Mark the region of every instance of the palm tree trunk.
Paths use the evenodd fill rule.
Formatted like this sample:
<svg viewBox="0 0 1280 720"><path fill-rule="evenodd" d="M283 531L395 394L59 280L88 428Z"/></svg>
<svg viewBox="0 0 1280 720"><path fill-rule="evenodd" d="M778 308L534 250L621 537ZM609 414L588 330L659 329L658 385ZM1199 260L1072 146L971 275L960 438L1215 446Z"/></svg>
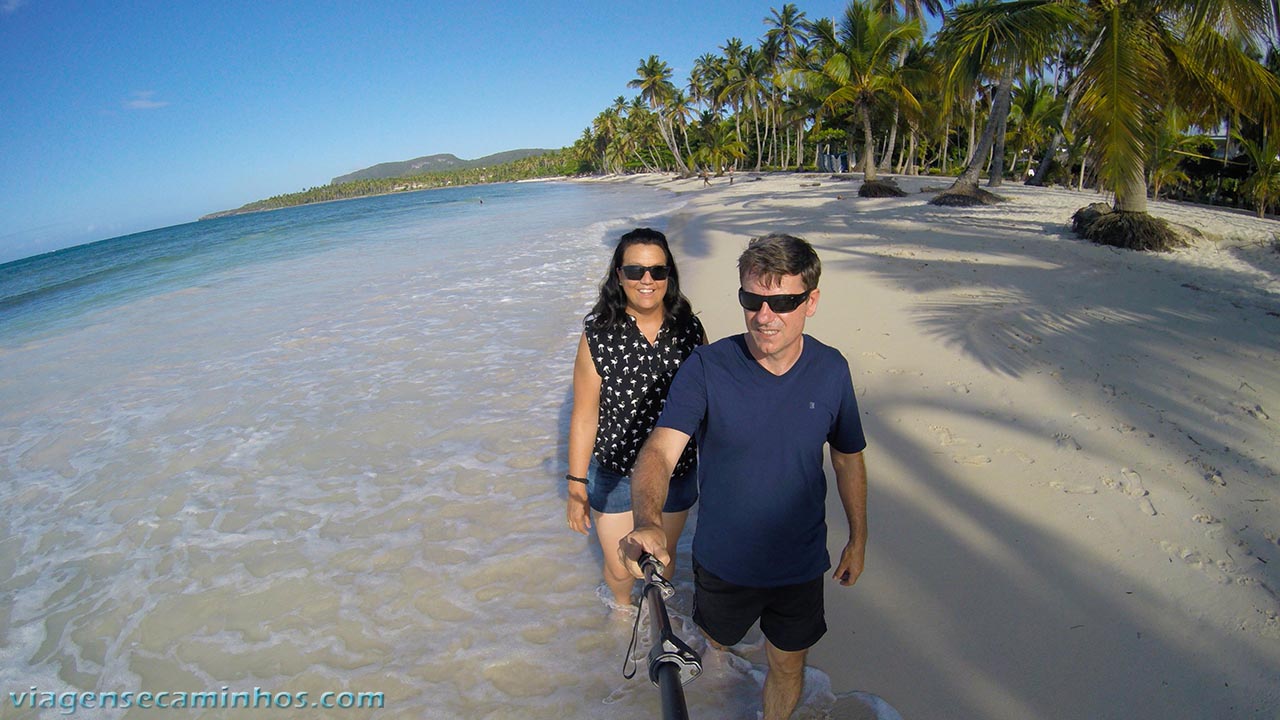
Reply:
<svg viewBox="0 0 1280 720"><path fill-rule="evenodd" d="M1087 152L1082 152L1081 157L1081 166L1078 184L1078 191L1082 191L1084 182L1086 164L1088 155ZM1087 151L1087 142L1085 148Z"/></svg>
<svg viewBox="0 0 1280 720"><path fill-rule="evenodd" d="M1002 75L1001 83L994 102L992 110L981 137L966 166L949 190L976 193L982 165L993 146L997 125L1001 124L999 109L1002 105L1006 116L1009 109L1012 80L1012 68L1007 68ZM1008 90L1004 89L1006 77L1009 83Z"/></svg>
<svg viewBox="0 0 1280 720"><path fill-rule="evenodd" d="M974 158L980 154L977 151L977 136L976 132L977 114L977 97L976 94L971 98L970 107L969 142L968 151L965 162L966 166L972 164Z"/></svg>
<svg viewBox="0 0 1280 720"><path fill-rule="evenodd" d="M1147 186L1145 178L1144 166L1140 165L1130 171L1127 177L1119 187L1115 188L1115 201L1113 206L1116 211L1136 213L1146 213L1148 209Z"/></svg>
<svg viewBox="0 0 1280 720"><path fill-rule="evenodd" d="M918 138L917 140L917 131L913 125L909 137L909 149L907 159L906 173L913 176L918 174L915 161Z"/></svg>
<svg viewBox="0 0 1280 720"><path fill-rule="evenodd" d="M882 165L881 170L889 173L894 150L896 145L896 140L900 115L900 104L895 101L892 119L891 129L886 150L882 157Z"/></svg>
<svg viewBox="0 0 1280 720"><path fill-rule="evenodd" d="M1027 185L1043 186L1047 184L1052 167L1056 162L1058 148L1065 140L1064 130L1067 126L1079 91L1079 85L1073 83L1069 89L1061 118L1052 140L1043 155L1037 166L1035 175L1030 176L1026 181Z"/></svg>
<svg viewBox="0 0 1280 720"><path fill-rule="evenodd" d="M940 160L940 169L942 174L946 176L948 169L949 139L950 133L949 121L944 129L939 158Z"/></svg>
<svg viewBox="0 0 1280 720"><path fill-rule="evenodd" d="M864 104L860 109L860 114L863 126L864 136L864 153L863 162L864 182L876 180L876 167L874 159L874 144L869 107Z"/></svg>
<svg viewBox="0 0 1280 720"><path fill-rule="evenodd" d="M1014 71L1012 62L1003 71L993 106L992 113L998 122L993 134L993 160L989 176L988 187L999 187L1003 184L1005 147L1007 135L1007 123L1011 105L1011 93Z"/></svg>
<svg viewBox="0 0 1280 720"><path fill-rule="evenodd" d="M678 144L675 137L674 127L663 119L659 113L658 119L659 131L672 154L678 171L683 176L687 176L691 174L681 155Z"/></svg>

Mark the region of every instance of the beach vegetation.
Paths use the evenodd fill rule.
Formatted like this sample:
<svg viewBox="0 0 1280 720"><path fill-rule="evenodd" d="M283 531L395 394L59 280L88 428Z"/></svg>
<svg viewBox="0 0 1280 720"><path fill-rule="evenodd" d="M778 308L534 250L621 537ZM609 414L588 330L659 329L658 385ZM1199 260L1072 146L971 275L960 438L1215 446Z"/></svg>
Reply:
<svg viewBox="0 0 1280 720"><path fill-rule="evenodd" d="M824 28L828 33L816 37L817 52L808 65L797 69L795 77L799 85L821 100L816 117L819 121L830 114L848 110L861 126L863 135L861 167L866 182L876 181L875 139L872 122L872 111L891 107L914 118L921 115L922 109L911 88L910 73L915 70L905 65L906 53L924 32L920 20L909 20L878 10L869 2L856 0L848 5L838 28Z"/></svg>
<svg viewBox="0 0 1280 720"><path fill-rule="evenodd" d="M204 218L272 210L301 205L454 186L507 182L554 176L576 174L583 169L572 147L493 166L460 169L419 174L405 177L365 179L313 187L299 192L283 194L250 203L236 209L208 215Z"/></svg>
<svg viewBox="0 0 1280 720"><path fill-rule="evenodd" d="M1049 0L1023 0L1005 4L993 0L978 0L955 8L938 34L938 43L946 59L948 96L981 82L983 77L997 77L990 111L980 139L952 187L931 200L936 205L960 205L991 202L994 196L977 191L983 163L990 157L989 186L998 187L1003 181L1007 125L1012 107L1014 79L1042 66L1053 50L1075 37L1081 27L1079 15L1066 3ZM1009 5L1019 5L1015 12Z"/></svg>
<svg viewBox="0 0 1280 720"><path fill-rule="evenodd" d="M732 122L717 119L708 111L699 124L700 129L699 148L692 156L695 163L705 170L718 177L723 176L726 171L734 162L744 159L747 155L747 145L737 137Z"/></svg>
<svg viewBox="0 0 1280 720"><path fill-rule="evenodd" d="M1252 140L1237 133L1234 137L1239 143L1250 163L1249 175L1243 184L1242 191L1252 202L1259 218L1264 217L1268 208L1276 207L1280 200L1280 134L1267 134L1259 140Z"/></svg>
<svg viewBox="0 0 1280 720"><path fill-rule="evenodd" d="M1058 125L1066 97L1056 94L1052 85L1037 75L1025 79L1012 89L1008 133L1010 144L1015 148L1012 158L1011 174L1024 180L1032 174L1034 165L1032 160L1060 130ZM1020 161L1024 163L1020 176L1018 166Z"/></svg>
<svg viewBox="0 0 1280 720"><path fill-rule="evenodd" d="M1190 179L1184 160L1190 157L1201 157L1202 148L1209 139L1203 133L1191 132L1191 127L1182 114L1176 107L1168 110L1165 115L1164 121L1157 131L1152 153L1147 163L1148 182L1150 193L1153 199L1159 200L1164 189L1170 185L1188 183Z"/></svg>
<svg viewBox="0 0 1280 720"><path fill-rule="evenodd" d="M682 94L677 91L671 80L672 72L669 66L655 55L650 55L647 59L641 62L637 69L638 78L629 82L627 86L639 89L641 98L647 103L652 117L656 122L656 129L671 155L676 166L682 175L690 175L689 170L681 154L675 135L675 128L679 121L676 116L681 115L685 100Z"/></svg>
<svg viewBox="0 0 1280 720"><path fill-rule="evenodd" d="M1274 170L1263 158L1267 139L1280 137L1280 57L1261 51L1275 40L1280 5L1270 0L1015 0L851 0L837 17L811 17L796 3L780 4L762 18L764 31L755 41L732 36L697 57L685 79L655 53L639 57L633 77L618 79L629 91L602 109L571 146L543 160L448 174L432 173L361 185L336 183L251 204L258 208L455 184L590 173L731 174L742 170L822 172L845 178L860 172L864 194L890 193L897 183L875 184L896 175L955 175L957 179L931 199L938 206L999 202L992 190L1011 180L1102 192L1116 211L1145 214L1149 197L1276 209ZM1122 229L1138 223L1112 219L1106 224ZM1223 131L1240 139L1222 143Z"/></svg>
<svg viewBox="0 0 1280 720"><path fill-rule="evenodd" d="M1199 121L1227 109L1254 119L1275 118L1280 107L1280 83L1256 60L1258 40L1274 29L1275 7L1262 0L1187 0L1165 3L1125 2L1121 0L1013 0L1001 3L979 0L957 8L939 33L939 42L953 57L952 76L985 60L1000 66L1003 73L988 127L999 125L1009 68L1021 65L1028 68L1043 64L1054 48L1070 40L1086 50L1072 82L1072 118L1091 149L1081 160L1081 170L1091 155L1099 183L1112 195L1117 217L1102 217L1090 225L1086 235L1094 239L1117 232L1135 232L1132 242L1113 243L1128 247L1155 248L1174 245L1178 241L1158 223L1146 223L1148 193L1153 186L1181 178L1176 164L1161 153L1161 137L1167 132L1169 112L1176 109ZM992 184L997 184L1002 154L997 147L991 173ZM976 183L975 158L961 177L968 184ZM986 148L986 132L978 154ZM1167 235L1166 242L1151 239Z"/></svg>

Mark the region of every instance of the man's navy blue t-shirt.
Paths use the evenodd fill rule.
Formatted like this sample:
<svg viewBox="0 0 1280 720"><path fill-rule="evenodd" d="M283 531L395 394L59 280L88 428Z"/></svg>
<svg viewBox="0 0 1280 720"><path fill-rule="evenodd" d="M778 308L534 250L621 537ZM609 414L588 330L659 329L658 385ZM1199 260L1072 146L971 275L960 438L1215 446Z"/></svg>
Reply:
<svg viewBox="0 0 1280 720"><path fill-rule="evenodd" d="M677 372L657 426L673 428L696 438L699 450L698 472L700 497L693 550L695 560L712 573L734 584L755 587L775 587L814 580L832 567L826 548L824 443L843 453L858 453L866 446L848 363L840 352L805 334L800 358L786 374L775 377L752 357L743 334L697 348Z"/></svg>

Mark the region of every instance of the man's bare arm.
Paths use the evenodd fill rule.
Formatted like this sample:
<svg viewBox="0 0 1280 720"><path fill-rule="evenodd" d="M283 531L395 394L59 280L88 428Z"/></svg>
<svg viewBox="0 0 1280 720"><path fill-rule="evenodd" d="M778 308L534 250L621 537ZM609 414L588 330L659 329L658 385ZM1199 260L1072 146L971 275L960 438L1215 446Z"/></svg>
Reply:
<svg viewBox="0 0 1280 720"><path fill-rule="evenodd" d="M831 449L831 458L836 477L837 487L849 526L849 540L845 547L833 576L844 586L854 585L863 570L868 533L867 526L867 476L863 453L844 454Z"/></svg>
<svg viewBox="0 0 1280 720"><path fill-rule="evenodd" d="M672 472L691 436L672 428L656 427L641 449L632 470L631 479L632 506L634 530L621 540L619 550L628 569L637 577L644 577L637 562L641 554L646 552L652 554L665 565L671 562L662 525L662 509L665 504Z"/></svg>

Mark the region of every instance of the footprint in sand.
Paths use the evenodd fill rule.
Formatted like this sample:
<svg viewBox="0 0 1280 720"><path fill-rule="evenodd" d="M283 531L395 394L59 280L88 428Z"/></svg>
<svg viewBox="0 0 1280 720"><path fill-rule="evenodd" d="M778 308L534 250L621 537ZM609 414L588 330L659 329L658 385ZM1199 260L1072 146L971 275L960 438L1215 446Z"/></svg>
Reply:
<svg viewBox="0 0 1280 720"><path fill-rule="evenodd" d="M971 392L968 384L955 381L950 381L946 384L952 388L953 392L960 394L968 394Z"/></svg>
<svg viewBox="0 0 1280 720"><path fill-rule="evenodd" d="M1149 493L1143 483L1140 475L1137 471L1127 468L1121 468L1119 479L1109 478L1104 479L1104 484L1113 489L1136 500L1139 507L1144 513L1154 517L1157 513L1149 497Z"/></svg>
<svg viewBox="0 0 1280 720"><path fill-rule="evenodd" d="M929 428L935 435L940 445L944 446L961 445L968 444L962 439L956 438L950 430L943 426L934 425Z"/></svg>
<svg viewBox="0 0 1280 720"><path fill-rule="evenodd" d="M1122 468L1121 471L1120 489L1125 493L1133 497L1143 497L1149 494L1143 483L1139 473L1129 468Z"/></svg>
<svg viewBox="0 0 1280 720"><path fill-rule="evenodd" d="M1072 436L1066 433L1055 433L1054 438L1057 449L1065 450L1080 451L1082 447L1079 442L1075 440Z"/></svg>
<svg viewBox="0 0 1280 720"><path fill-rule="evenodd" d="M1093 420L1092 417L1083 413L1073 413L1072 418L1074 422L1088 430L1097 431L1101 429Z"/></svg>
<svg viewBox="0 0 1280 720"><path fill-rule="evenodd" d="M1254 405L1252 408L1241 405L1241 409L1246 413L1257 419L1268 420L1271 418L1260 405Z"/></svg>
<svg viewBox="0 0 1280 720"><path fill-rule="evenodd" d="M929 428L935 435L939 444L944 447L953 446L963 446L971 444L966 440L957 437L945 426L934 425ZM991 458L985 455L971 455L967 456L953 455L952 460L957 464L976 466L988 464L992 462ZM980 443L975 447L981 447Z"/></svg>
<svg viewBox="0 0 1280 720"><path fill-rule="evenodd" d="M1160 546L1170 557L1170 561L1180 561L1189 567L1202 571L1210 581L1220 585L1234 585L1242 587L1260 586L1274 596L1266 585L1240 567L1233 559L1215 560L1198 550L1184 547L1170 541L1161 541Z"/></svg>
<svg viewBox="0 0 1280 720"><path fill-rule="evenodd" d="M998 453L1008 455L1010 454L1026 464L1033 464L1037 461L1023 451L1013 448L1003 448L997 451Z"/></svg>
<svg viewBox="0 0 1280 720"><path fill-rule="evenodd" d="M1199 462L1203 472L1203 476L1206 481L1218 487L1226 487L1226 483L1221 474L1217 469L1203 462Z"/></svg>
<svg viewBox="0 0 1280 720"><path fill-rule="evenodd" d="M1068 485L1064 483L1056 481L1051 481L1048 486L1067 494L1096 494L1097 490L1095 487L1086 485Z"/></svg>

